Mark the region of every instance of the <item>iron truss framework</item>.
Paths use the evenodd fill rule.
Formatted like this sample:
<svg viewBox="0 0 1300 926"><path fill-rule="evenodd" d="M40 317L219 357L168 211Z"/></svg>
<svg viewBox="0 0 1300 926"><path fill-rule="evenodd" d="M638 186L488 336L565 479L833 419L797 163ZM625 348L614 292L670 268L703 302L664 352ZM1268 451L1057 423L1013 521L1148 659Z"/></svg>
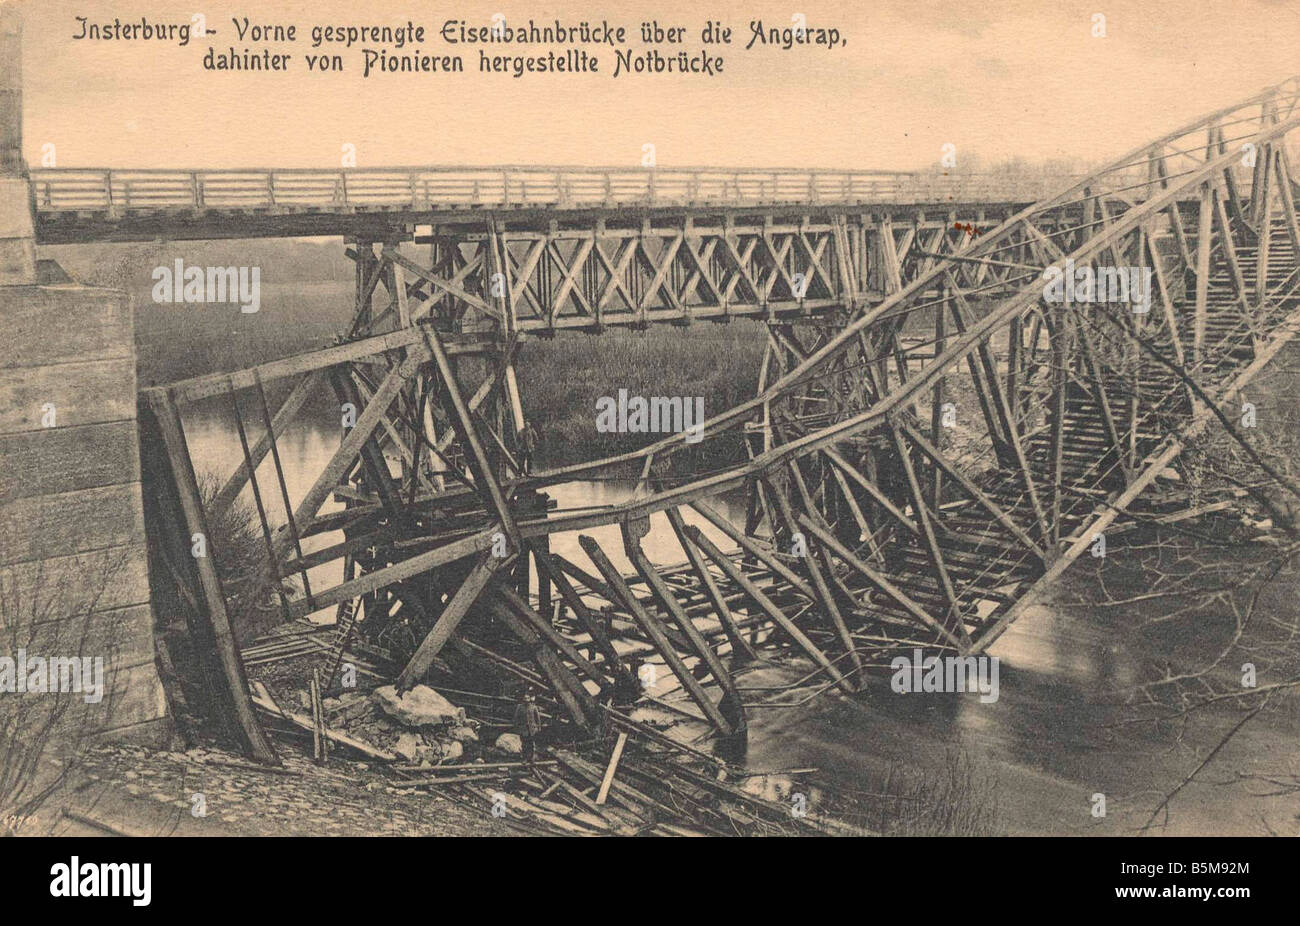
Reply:
<svg viewBox="0 0 1300 926"><path fill-rule="evenodd" d="M356 268L355 320L337 344L304 355L142 391L144 466L158 528L155 570L188 620L240 739L260 759L275 756L254 715L215 566L188 554L188 540L247 491L263 518L266 587L292 619L335 608L339 628L330 671L348 646L396 640L399 688L416 684L441 657L487 660L509 650L536 663L527 680L579 729L592 730L609 711L603 698L632 692L640 659L659 663L711 728L725 737L744 730L746 710L732 673L767 647L802 657L825 686L856 692L864 675L915 645L965 655L982 653L1098 535L1136 509L1173 514L1187 499L1152 486L1215 414L1209 405L1231 402L1300 326L1300 236L1288 144L1299 124L1300 82L1294 79L1149 142L1056 194L1013 213L966 214L785 206L755 213L702 209L627 221L611 215L558 212L546 221L497 213L433 226L428 234L351 241ZM526 412L514 372L520 344L530 337L749 315L767 323L768 345L757 395L705 422L701 443L741 439L749 459L718 473L674 478L666 464L696 437L677 433L633 453L526 474L518 462ZM356 413L331 458L297 499L287 491L276 443L312 395L324 389ZM204 508L185 440L180 408L214 394L231 397L245 459ZM1044 279L1085 267L1099 280L1124 267L1152 281L1146 303L1049 299ZM599 510L551 511L546 488L631 467L641 474L631 499ZM652 517L666 519L682 550L681 564L651 563L642 546ZM595 573L551 550L550 536L577 531ZM617 524L625 573L590 531ZM747 503L743 526L720 514L720 500L741 492ZM308 571L340 560L343 580L322 588ZM291 385L273 413L263 387L276 379ZM958 227L992 220L998 224L978 236ZM323 535L329 543L304 553L303 540ZM256 409L250 434L239 409Z"/></svg>

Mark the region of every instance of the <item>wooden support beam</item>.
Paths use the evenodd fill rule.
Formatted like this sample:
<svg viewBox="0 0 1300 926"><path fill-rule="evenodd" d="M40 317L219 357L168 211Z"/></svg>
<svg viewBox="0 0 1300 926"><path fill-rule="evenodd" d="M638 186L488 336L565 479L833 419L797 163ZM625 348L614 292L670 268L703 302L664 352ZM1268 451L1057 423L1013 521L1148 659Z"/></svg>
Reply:
<svg viewBox="0 0 1300 926"><path fill-rule="evenodd" d="M684 529L685 524L678 508L667 508L665 512L679 544L685 553L693 571L699 582L732 647L732 660L734 665L742 665L756 660L758 655L737 625L727 603L699 551L686 537Z"/></svg>
<svg viewBox="0 0 1300 926"><path fill-rule="evenodd" d="M354 425L343 438L338 448L293 513L294 521L305 528L345 474L351 469L359 457L362 449L387 413L389 407L404 384L414 372L417 362L413 355L392 368L381 383L371 400L361 412ZM277 555L282 557L294 540L286 528L281 528L277 540Z"/></svg>
<svg viewBox="0 0 1300 926"><path fill-rule="evenodd" d="M1063 482L1063 461L1068 388L1070 381L1068 366L1072 355L1065 343L1066 331L1069 326L1069 317L1061 310L1053 326L1049 315L1045 315L1045 322L1050 330L1052 364L1051 372L1052 386L1052 398L1050 430L1050 474L1052 497L1049 520L1051 530L1050 541L1054 550L1060 538L1061 500L1064 489Z"/></svg>
<svg viewBox="0 0 1300 926"><path fill-rule="evenodd" d="M1204 359L1204 346L1208 313L1208 292L1210 268L1214 190L1208 182L1203 184L1199 208L1195 266L1195 292L1192 361L1198 366Z"/></svg>
<svg viewBox="0 0 1300 926"><path fill-rule="evenodd" d="M609 692L611 687L604 674L580 653L574 644L553 628L547 618L537 613L519 594L504 581L497 581L494 585L494 592L497 600L493 603L506 608L532 626L534 631L547 643L558 651L604 691Z"/></svg>
<svg viewBox="0 0 1300 926"><path fill-rule="evenodd" d="M937 575L940 590L949 605L951 619L954 629L965 643L969 642L958 601L958 597L947 570L946 564L925 505L922 490L911 459L910 453L899 425L891 421L890 431L905 474L912 498L913 509L921 529L926 551Z"/></svg>
<svg viewBox="0 0 1300 926"><path fill-rule="evenodd" d="M701 709L712 724L726 736L736 732L734 727L723 715L685 664L665 634L657 619L646 610L594 539L585 535L580 535L579 543L624 605L691 698Z"/></svg>
<svg viewBox="0 0 1300 926"><path fill-rule="evenodd" d="M726 519L701 500L690 502L691 507L704 517L752 556L810 600L816 600L816 594L807 582L771 551L765 548L737 529Z"/></svg>
<svg viewBox="0 0 1300 926"><path fill-rule="evenodd" d="M489 304L479 297L470 293L460 286L439 277L405 257L395 247L384 247L382 254L385 259L426 281L443 292L501 321L502 315L500 308Z"/></svg>
<svg viewBox="0 0 1300 926"><path fill-rule="evenodd" d="M925 609L892 583L888 577L868 565L840 543L833 534L807 515L800 515L799 523L845 563L864 577L873 585L928 628L937 633L960 651L964 649L963 641L951 630L934 619Z"/></svg>
<svg viewBox="0 0 1300 926"><path fill-rule="evenodd" d="M1282 213L1292 248L1293 259L1300 261L1300 221L1298 217L1287 155L1284 146L1278 145L1274 153L1274 167L1278 192L1282 207Z"/></svg>
<svg viewBox="0 0 1300 926"><path fill-rule="evenodd" d="M399 692L408 690L418 684L432 664L434 659L455 632L496 571L513 559L514 554L503 558L494 556L490 551L481 555L446 606L397 679L396 686Z"/></svg>
<svg viewBox="0 0 1300 926"><path fill-rule="evenodd" d="M1223 252L1229 271L1229 275L1237 301L1244 318L1249 321L1251 317L1249 298L1244 277L1237 254L1233 227L1225 209L1225 191L1219 189L1214 197L1214 210L1216 223L1219 229Z"/></svg>
<svg viewBox="0 0 1300 926"><path fill-rule="evenodd" d="M274 415L271 434L264 434L250 450L249 457L254 468L258 466L270 450L272 437L279 437L308 400L321 385L322 371L315 370L303 377L294 387ZM250 472L248 461L239 465L220 488L209 507L209 514L213 519L220 517L238 496L248 481Z"/></svg>
<svg viewBox="0 0 1300 926"><path fill-rule="evenodd" d="M640 540L648 530L648 519L639 522L644 528L639 531L635 523L625 520L621 526L625 552L634 568L646 583L653 596L685 637L694 655L702 661L723 692L723 701L719 705L719 711L727 716L736 732L746 727L742 701L729 672L660 575L641 549Z"/></svg>
<svg viewBox="0 0 1300 926"><path fill-rule="evenodd" d="M1255 268L1254 304L1255 316L1258 321L1263 322L1267 308L1268 290L1268 276L1271 249L1272 197L1269 188L1272 171L1266 166L1273 161L1271 146L1266 145L1263 153L1264 169L1259 172L1260 178L1259 185L1262 189L1252 191L1252 198L1257 197L1257 204L1252 211L1252 217L1255 227L1258 250Z"/></svg>
<svg viewBox="0 0 1300 926"><path fill-rule="evenodd" d="M538 567L539 577L549 579L580 623L592 638L594 645L603 656L610 675L621 688L620 694L627 696L637 691L637 683L617 653L601 621L584 602L562 569L557 567L548 549L543 548L537 541L528 541Z"/></svg>
<svg viewBox="0 0 1300 926"><path fill-rule="evenodd" d="M169 459L189 537L204 537L205 555L192 557L202 590L201 615L210 629L217 648L217 656L234 713L235 727L241 734L242 745L249 757L269 765L280 765L279 758L256 717L241 656L230 625L223 588L213 558L212 540L204 515L199 488L188 449L180 416L172 396L164 390L151 404Z"/></svg>
<svg viewBox="0 0 1300 926"><path fill-rule="evenodd" d="M816 645L789 619L775 603L695 526L687 525L684 530L689 540L698 547L770 618L818 665L824 669L845 694L855 694L855 688Z"/></svg>
<svg viewBox="0 0 1300 926"><path fill-rule="evenodd" d="M568 713L574 724L584 731L590 733L600 721L601 709L572 672L566 667L548 644L540 640L530 625L512 613L509 609L501 607L495 613L517 639L531 647L533 659L547 681L552 691Z"/></svg>
<svg viewBox="0 0 1300 926"><path fill-rule="evenodd" d="M819 544L813 544L804 559L818 602L837 634L844 649L849 655L855 672L861 673L863 667L860 656L824 573L819 558L825 555ZM798 529L790 503L776 480L769 476L768 483L773 489L778 511L789 532L793 535ZM805 512L820 515L798 468L798 460L790 462L790 473ZM827 574L834 576L833 564L827 558L824 563Z"/></svg>
<svg viewBox="0 0 1300 926"><path fill-rule="evenodd" d="M1010 533L1033 555L1044 565L1049 559L1047 552L1031 538L1027 532L1011 518L1009 514L999 506L951 461L949 460L917 430L904 423L902 426L912 443L940 469L956 482L1005 529Z"/></svg>
<svg viewBox="0 0 1300 926"><path fill-rule="evenodd" d="M1117 428L1107 392L1103 369L1099 360L1086 324L1081 320L1077 320L1076 329L1078 333L1081 358L1090 373L1089 377L1094 397L1102 414L1103 424L1117 464L1121 470L1126 485L1133 476L1128 461L1128 448L1124 446ZM1099 474L1104 475L1098 465ZM1071 305L1070 312L1075 311Z"/></svg>
<svg viewBox="0 0 1300 926"><path fill-rule="evenodd" d="M822 450L823 455L829 460L847 477L864 490L909 533L919 536L921 532L919 527L910 519L876 486L859 472L833 447L827 447Z"/></svg>
<svg viewBox="0 0 1300 926"><path fill-rule="evenodd" d="M512 513L507 503L479 438L472 414L461 393L457 379L437 332L426 328L424 332L426 344L438 368L442 381L442 389L450 404L457 421L457 427L475 465L476 482L480 482L479 491L485 495L496 512L506 536L510 542L512 554L521 550L520 536Z"/></svg>

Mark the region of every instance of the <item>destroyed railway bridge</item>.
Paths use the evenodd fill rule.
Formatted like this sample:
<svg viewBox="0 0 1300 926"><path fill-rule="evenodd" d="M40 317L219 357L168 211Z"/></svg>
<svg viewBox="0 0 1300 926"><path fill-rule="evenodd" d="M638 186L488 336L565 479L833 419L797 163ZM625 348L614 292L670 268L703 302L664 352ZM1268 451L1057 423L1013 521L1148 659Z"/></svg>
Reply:
<svg viewBox="0 0 1300 926"><path fill-rule="evenodd" d="M442 655L506 664L579 730L626 719L604 697L637 691L630 651L658 662L722 737L743 731L746 711L732 674L766 646L806 659L816 681L853 694L867 673L914 647L979 654L1104 530L1136 511L1176 516L1191 496L1147 492L1214 414L1205 399L1227 404L1269 361L1300 325L1300 238L1288 141L1300 125L1300 82L1294 79L1141 145L1101 170L1048 195L872 172L566 169L562 168L199 171L31 170L28 179L37 242L314 235L343 235L356 269L355 317L334 345L253 367L140 390L138 430L152 601L160 622L159 659L165 674L187 659L214 697L214 713L250 755L273 763L277 754L259 722L213 557L191 556L191 540L242 495L261 515L265 585L289 620L333 610L338 633L323 662L332 680L344 655L398 620L419 632L395 669L399 689L418 683ZM742 438L749 460L708 476L672 476L664 465L689 442L681 433L629 454L525 474L518 459L529 407L514 374L520 344L570 329L608 336L654 324L724 323L736 316L764 322L769 340L756 396L707 420L702 442ZM301 497L290 497L276 441L319 391L357 410L331 458ZM185 440L184 408L212 395L229 397L244 455L205 507ZM1075 304L1044 299L1044 271L1068 265L1148 270L1153 289L1144 312L1124 303ZM641 473L632 498L609 508L553 512L547 487L631 468ZM550 535L619 524L628 575L592 537L581 537L595 573L551 551ZM682 566L651 563L640 545L652 518L666 518L681 548ZM978 401L979 414L956 441L942 422L957 377ZM743 525L721 516L717 500L741 494L747 506ZM307 571L338 560L343 580L324 588ZM283 380L288 396L272 410L264 387ZM696 527L701 517L730 541L721 546Z"/></svg>

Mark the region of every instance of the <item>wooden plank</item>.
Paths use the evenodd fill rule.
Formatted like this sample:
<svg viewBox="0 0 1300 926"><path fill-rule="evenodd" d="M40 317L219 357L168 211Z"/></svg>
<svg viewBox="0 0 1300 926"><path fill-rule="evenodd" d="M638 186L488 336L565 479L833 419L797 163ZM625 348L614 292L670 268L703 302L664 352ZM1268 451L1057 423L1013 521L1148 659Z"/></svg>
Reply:
<svg viewBox="0 0 1300 926"><path fill-rule="evenodd" d="M365 742L333 730L326 729L323 734L332 742L355 750L373 760L384 762L396 762L400 759L398 755L372 746ZM260 696L253 696L252 701L257 707L278 718L282 718L291 724L307 732L312 732L314 727L311 717L282 708L269 700Z"/></svg>
<svg viewBox="0 0 1300 926"><path fill-rule="evenodd" d="M497 527L492 527L377 570L372 571L324 590L314 590L313 601L298 600L290 603L289 612L291 618L305 617L317 611L397 583L434 568L453 562L466 556L490 550Z"/></svg>
<svg viewBox="0 0 1300 926"><path fill-rule="evenodd" d="M624 748L628 738L627 731L620 731L618 735L607 767L603 776L595 802L596 805L604 805L609 793Z"/></svg>
<svg viewBox="0 0 1300 926"><path fill-rule="evenodd" d="M177 403L188 403L204 398L254 386L260 380L265 383L348 362L355 362L421 343L423 339L423 326L416 325L388 333L261 364L229 373L210 374L179 381L167 386ZM460 343L449 343L444 346L449 355L481 353L485 345L477 340ZM162 387L151 387L140 390L147 398Z"/></svg>

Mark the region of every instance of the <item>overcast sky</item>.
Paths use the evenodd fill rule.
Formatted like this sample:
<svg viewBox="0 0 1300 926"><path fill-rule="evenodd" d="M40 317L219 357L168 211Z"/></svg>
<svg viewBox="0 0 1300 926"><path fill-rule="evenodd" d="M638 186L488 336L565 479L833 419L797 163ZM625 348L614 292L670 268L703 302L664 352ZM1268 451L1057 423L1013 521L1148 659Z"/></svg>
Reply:
<svg viewBox="0 0 1300 926"><path fill-rule="evenodd" d="M934 162L945 142L992 160L1015 156L1099 158L1114 155L1195 116L1292 75L1300 42L1300 3L1254 0L1053 0L786 2L525 3L438 3L410 0L211 3L180 1L18 0L25 22L24 147L29 164L39 165L43 143L54 143L59 166L169 167L338 166L342 143L355 144L359 165L542 163L636 166L645 143L654 143L659 165L810 166L905 169ZM497 11L510 23L605 18L626 26L633 45L642 18L688 27L684 49L700 52L699 31L709 17L733 27L733 44L710 49L725 59L722 77L608 77L614 55L601 50L601 76L512 76L478 74L476 50L465 48L465 75L380 75L361 80L357 49L341 52L357 70L331 76L305 70L312 24L396 25L410 19L426 26L425 52L447 51L436 35L447 18L487 25ZM243 48L230 21L231 15L299 25L300 41L273 49L295 56L285 74L217 74L201 68L207 48ZM189 43L75 41L78 14L95 21L185 22L200 9L218 34ZM809 27L835 26L848 41L842 49L744 50L751 18L786 27L793 12L803 12ZM1105 14L1106 38L1091 36L1096 12ZM537 53L526 45L509 53Z"/></svg>

